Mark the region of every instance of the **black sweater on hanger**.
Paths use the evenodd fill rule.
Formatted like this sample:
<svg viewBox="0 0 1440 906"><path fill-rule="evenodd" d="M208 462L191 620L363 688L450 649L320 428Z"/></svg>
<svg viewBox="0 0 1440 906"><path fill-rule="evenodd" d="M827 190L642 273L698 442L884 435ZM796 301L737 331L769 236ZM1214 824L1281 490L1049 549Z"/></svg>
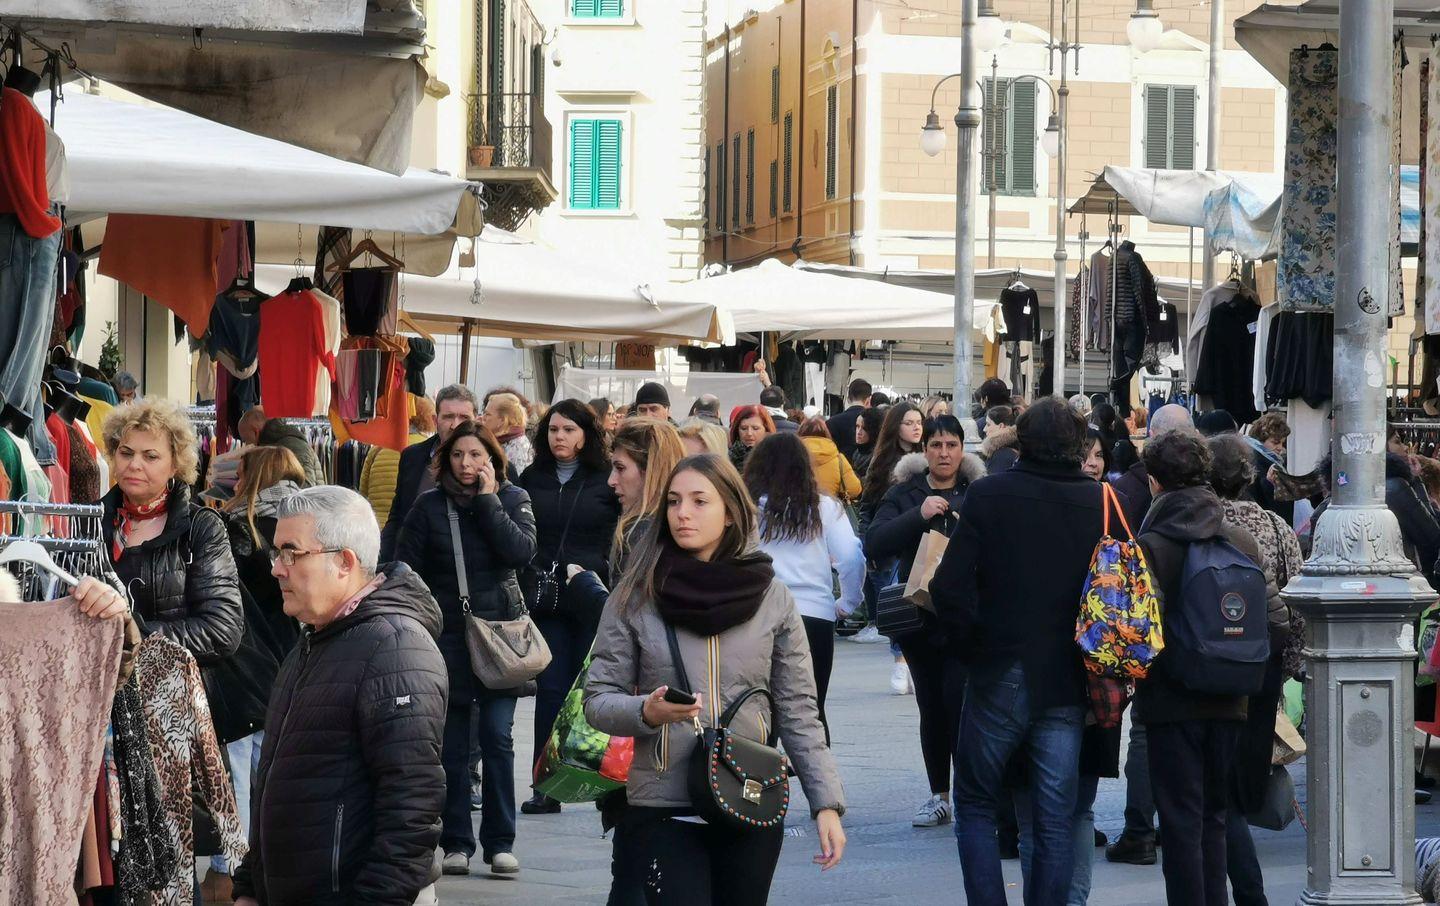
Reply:
<svg viewBox="0 0 1440 906"><path fill-rule="evenodd" d="M1253 372L1257 326L1260 306L1252 294L1243 291L1227 301L1217 304L1212 310L1194 380L1194 392L1211 397L1214 408L1227 410L1241 426L1252 422L1260 416L1254 405Z"/></svg>
<svg viewBox="0 0 1440 906"><path fill-rule="evenodd" d="M1038 296L1036 291L1021 284L1017 284L1002 291L999 297L1006 325L1006 331L999 339L1004 342L1038 341L1040 336L1040 321Z"/></svg>

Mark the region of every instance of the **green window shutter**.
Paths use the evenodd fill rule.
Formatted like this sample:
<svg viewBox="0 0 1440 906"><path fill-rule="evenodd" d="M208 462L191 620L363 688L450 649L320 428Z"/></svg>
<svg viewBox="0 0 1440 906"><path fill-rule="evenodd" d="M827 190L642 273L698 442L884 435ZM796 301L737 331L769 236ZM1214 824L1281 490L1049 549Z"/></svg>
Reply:
<svg viewBox="0 0 1440 906"><path fill-rule="evenodd" d="M702 213L703 227L708 231L710 227L711 205L710 191L712 184L712 151L707 147L705 153L705 160L704 181L702 191Z"/></svg>
<svg viewBox="0 0 1440 906"><path fill-rule="evenodd" d="M1012 88L1011 109L1008 142L1009 156L1006 166L1009 183L1005 190L1011 195L1034 196L1036 189L1035 164L1036 134L1036 86L1032 81L1016 85Z"/></svg>
<svg viewBox="0 0 1440 906"><path fill-rule="evenodd" d="M1195 169L1195 151L1197 92L1194 87L1173 87L1171 91L1171 127L1169 131L1172 141L1170 168L1175 169Z"/></svg>
<svg viewBox="0 0 1440 906"><path fill-rule="evenodd" d="M787 213L792 212L793 148L793 135L794 117L793 112L787 112L784 119L783 140L783 210Z"/></svg>
<svg viewBox="0 0 1440 906"><path fill-rule="evenodd" d="M580 18L591 18L598 16L599 0L572 0L571 12L573 17Z"/></svg>
<svg viewBox="0 0 1440 906"><path fill-rule="evenodd" d="M780 68L778 65L772 68L771 75L771 111L770 122L775 123L779 121L780 98Z"/></svg>
<svg viewBox="0 0 1440 906"><path fill-rule="evenodd" d="M825 190L827 199L835 199L837 192L838 148L838 86L832 86L827 90L826 109L826 157Z"/></svg>
<svg viewBox="0 0 1440 906"><path fill-rule="evenodd" d="M617 210L621 208L622 164L622 123L618 120L603 120L596 123L597 152L596 183L596 209Z"/></svg>
<svg viewBox="0 0 1440 906"><path fill-rule="evenodd" d="M1144 163L1147 168L1168 169L1170 162L1170 128L1169 119L1171 90L1170 86L1148 85L1143 89L1144 129Z"/></svg>
<svg viewBox="0 0 1440 906"><path fill-rule="evenodd" d="M732 205L731 218L732 228L740 227L741 209L741 170L740 166L741 152L741 139L738 133L733 136L732 147Z"/></svg>
<svg viewBox="0 0 1440 906"><path fill-rule="evenodd" d="M773 220L778 214L779 178L779 162L772 160L770 164L769 173L769 186L770 190L769 201L769 215Z"/></svg>
<svg viewBox="0 0 1440 906"><path fill-rule="evenodd" d="M569 206L574 209L589 210L594 208L595 134L595 120L574 119L570 124Z"/></svg>
<svg viewBox="0 0 1440 906"><path fill-rule="evenodd" d="M1007 175L1008 146L1009 140L1005 107L1008 79L987 79L983 82L986 95L986 106L983 160L988 161L987 172L981 182L986 193L993 187L996 192L1004 192L1008 184Z"/></svg>
<svg viewBox="0 0 1440 906"><path fill-rule="evenodd" d="M751 129L747 131L746 142L746 196L745 217L747 224L753 224L755 220L754 212L755 208L755 131Z"/></svg>
<svg viewBox="0 0 1440 906"><path fill-rule="evenodd" d="M602 18L619 18L624 16L624 0L597 0L598 6L598 16Z"/></svg>

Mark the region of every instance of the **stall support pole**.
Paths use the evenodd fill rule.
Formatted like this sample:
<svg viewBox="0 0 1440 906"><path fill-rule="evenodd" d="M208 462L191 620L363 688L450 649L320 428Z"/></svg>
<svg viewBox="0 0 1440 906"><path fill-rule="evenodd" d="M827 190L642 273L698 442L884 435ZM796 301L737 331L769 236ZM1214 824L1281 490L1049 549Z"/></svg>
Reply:
<svg viewBox="0 0 1440 906"><path fill-rule="evenodd" d="M1414 888L1413 715L1414 635L1411 623L1422 604L1435 596L1405 554L1397 519L1384 505L1385 405L1384 357L1389 270L1389 207L1372 202L1388 193L1391 149L1393 0L1341 0L1340 15L1338 188L1340 209L1348 213L1339 222L1334 357L1333 498L1315 528L1312 555L1283 596L1306 615L1308 786L1307 886L1299 901L1304 906L1420 906Z"/></svg>
<svg viewBox="0 0 1440 906"><path fill-rule="evenodd" d="M1209 41L1206 169L1212 173L1218 171L1221 136L1221 112L1222 102L1221 63L1224 47L1225 20L1224 15L1224 0L1211 0L1210 43ZM1203 236L1202 271L1203 288L1207 290L1216 284L1216 257L1212 247L1210 230L1206 229Z"/></svg>
<svg viewBox="0 0 1440 906"><path fill-rule="evenodd" d="M469 365L472 334L474 323L471 319L465 319L462 326L461 335L460 370L459 383L468 384Z"/></svg>
<svg viewBox="0 0 1440 906"><path fill-rule="evenodd" d="M976 194L974 177L975 141L981 118L976 101L976 54L974 36L978 15L978 0L962 0L962 18L960 60L961 101L954 120L958 126L954 290L954 407L963 418L968 440L976 427L973 419L968 418L972 397L972 341L975 292L975 208Z"/></svg>
<svg viewBox="0 0 1440 906"><path fill-rule="evenodd" d="M1068 125L1068 99L1067 60L1070 47L1068 32L1068 0L1061 0L1060 81L1057 92L1058 140L1056 192L1056 248L1054 254L1054 296L1055 328L1051 358L1052 394L1065 398L1065 360L1068 302L1066 291L1066 272L1068 256L1065 232Z"/></svg>

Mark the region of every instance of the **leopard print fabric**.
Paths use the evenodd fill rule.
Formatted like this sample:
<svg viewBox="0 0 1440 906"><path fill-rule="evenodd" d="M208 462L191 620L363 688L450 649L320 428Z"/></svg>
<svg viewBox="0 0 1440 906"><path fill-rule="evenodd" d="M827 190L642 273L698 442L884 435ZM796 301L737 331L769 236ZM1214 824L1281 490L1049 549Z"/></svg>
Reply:
<svg viewBox="0 0 1440 906"><path fill-rule="evenodd" d="M192 823L192 787L200 791L201 797L216 819L224 853L235 865L247 851L245 835L237 816L235 798L216 737L199 669L191 653L172 641L154 634L140 644L135 666L167 823L177 842L181 858L169 883L153 898L157 906L193 906L194 834Z"/></svg>

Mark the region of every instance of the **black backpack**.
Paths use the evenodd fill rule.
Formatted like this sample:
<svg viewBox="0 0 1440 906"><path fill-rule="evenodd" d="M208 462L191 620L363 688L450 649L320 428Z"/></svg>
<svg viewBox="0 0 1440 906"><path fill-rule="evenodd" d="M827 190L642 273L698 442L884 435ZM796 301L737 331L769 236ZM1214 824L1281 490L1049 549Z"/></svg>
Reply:
<svg viewBox="0 0 1440 906"><path fill-rule="evenodd" d="M1184 564L1179 606L1166 606L1162 616L1165 645L1163 659L1170 675L1193 692L1232 695L1252 695L1261 691L1270 652L1267 618L1267 591L1264 573L1245 554L1221 537L1189 544Z"/></svg>

